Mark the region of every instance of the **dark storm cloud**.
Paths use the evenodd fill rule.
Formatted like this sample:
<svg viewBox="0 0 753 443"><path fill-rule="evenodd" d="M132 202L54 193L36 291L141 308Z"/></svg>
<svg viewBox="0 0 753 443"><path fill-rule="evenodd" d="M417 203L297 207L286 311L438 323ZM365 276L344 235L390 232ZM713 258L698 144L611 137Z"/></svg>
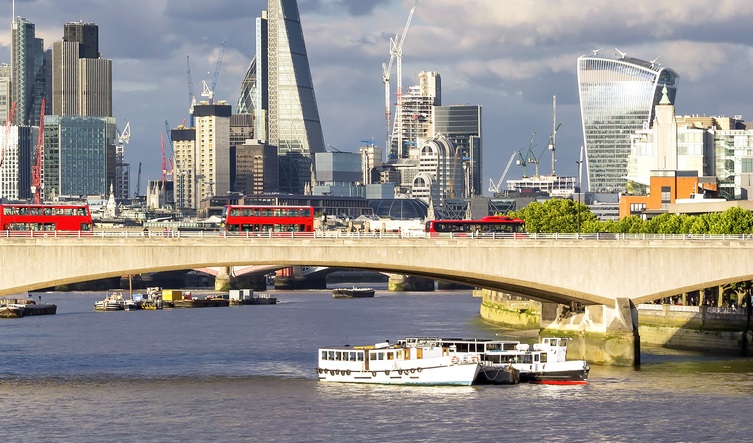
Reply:
<svg viewBox="0 0 753 443"><path fill-rule="evenodd" d="M389 4L393 0L299 0L299 9L302 14L307 13L336 14L345 12L348 15L356 17L368 15L373 12L375 8Z"/></svg>

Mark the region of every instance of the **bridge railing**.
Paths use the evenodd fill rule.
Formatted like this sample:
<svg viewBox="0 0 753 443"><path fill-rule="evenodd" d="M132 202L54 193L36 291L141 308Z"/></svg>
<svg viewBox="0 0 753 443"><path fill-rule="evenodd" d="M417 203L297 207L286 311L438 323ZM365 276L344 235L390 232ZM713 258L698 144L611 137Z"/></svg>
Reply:
<svg viewBox="0 0 753 443"><path fill-rule="evenodd" d="M422 239L426 238L439 239L478 239L561 240L683 240L689 241L708 240L753 240L753 234L629 234L595 233L584 234L572 233L504 233L500 232L486 233L426 233L418 231L390 232L351 232L334 230L330 231L302 232L250 232L198 231L156 230L140 230L56 231L18 231L12 230L0 231L0 238L150 238L262 238L266 239L277 238L332 238L363 239Z"/></svg>

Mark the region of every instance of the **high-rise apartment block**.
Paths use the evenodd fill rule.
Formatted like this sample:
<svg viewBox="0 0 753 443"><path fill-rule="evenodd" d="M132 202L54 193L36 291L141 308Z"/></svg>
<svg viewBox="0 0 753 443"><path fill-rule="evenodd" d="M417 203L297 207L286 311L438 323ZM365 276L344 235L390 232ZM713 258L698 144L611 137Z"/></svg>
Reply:
<svg viewBox="0 0 753 443"><path fill-rule="evenodd" d="M667 87L669 100L674 104L679 77L676 72L659 64L629 57L623 53L616 59L599 56L595 50L594 55L578 57L577 70L583 132L586 153L588 189L593 192L623 192L626 188L631 135L653 119L654 107L662 98L662 88Z"/></svg>

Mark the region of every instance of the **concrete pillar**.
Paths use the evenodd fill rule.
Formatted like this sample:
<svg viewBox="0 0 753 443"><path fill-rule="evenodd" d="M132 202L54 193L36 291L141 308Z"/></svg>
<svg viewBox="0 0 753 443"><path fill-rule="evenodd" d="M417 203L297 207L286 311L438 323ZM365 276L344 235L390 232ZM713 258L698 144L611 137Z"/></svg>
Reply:
<svg viewBox="0 0 753 443"><path fill-rule="evenodd" d="M721 308L723 305L723 292L724 294L723 288L722 286L718 286L718 288L717 307Z"/></svg>
<svg viewBox="0 0 753 443"><path fill-rule="evenodd" d="M685 292L683 292L681 297L682 303L682 305L687 306L688 304L688 300L687 293Z"/></svg>
<svg viewBox="0 0 753 443"><path fill-rule="evenodd" d="M699 299L698 306L705 306L705 289L700 289L699 292Z"/></svg>
<svg viewBox="0 0 753 443"><path fill-rule="evenodd" d="M434 290L435 284L434 280L420 277L398 274L390 274L388 282L388 290L393 292L416 291L416 292L420 291L429 292Z"/></svg>
<svg viewBox="0 0 753 443"><path fill-rule="evenodd" d="M215 291L220 291L224 292L234 288L235 280L231 267L221 267L215 279Z"/></svg>
<svg viewBox="0 0 753 443"><path fill-rule="evenodd" d="M570 312L568 306L551 303L542 303L540 336L565 336L573 339L568 349L568 359L584 359L590 363L607 365L628 366L640 366L640 338L638 332L638 311L629 298L618 298L613 306L599 305L587 305L584 312Z"/></svg>

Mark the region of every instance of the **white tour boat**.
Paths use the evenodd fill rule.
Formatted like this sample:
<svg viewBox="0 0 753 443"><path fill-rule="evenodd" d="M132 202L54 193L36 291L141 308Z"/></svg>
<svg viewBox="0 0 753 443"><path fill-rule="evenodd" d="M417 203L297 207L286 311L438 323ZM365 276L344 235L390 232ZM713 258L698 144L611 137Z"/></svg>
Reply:
<svg viewBox="0 0 753 443"><path fill-rule="evenodd" d="M471 385L479 371L479 356L474 354L461 355L453 352L438 339L432 338L408 338L396 344L385 342L367 346L343 346L319 348L318 365L316 370L319 380L335 382L410 385Z"/></svg>
<svg viewBox="0 0 753 443"><path fill-rule="evenodd" d="M108 311L125 310L125 300L121 292L112 292L107 295L103 300L96 301L94 305L94 309L100 311Z"/></svg>
<svg viewBox="0 0 753 443"><path fill-rule="evenodd" d="M585 360L566 360L568 338L549 337L542 339L540 343L534 344L532 350L529 345L514 341L474 339L442 339L442 344L462 355L480 355L481 363L481 370L476 383L507 384L521 382L544 384L587 384L590 368ZM519 374L513 374L516 370Z"/></svg>

